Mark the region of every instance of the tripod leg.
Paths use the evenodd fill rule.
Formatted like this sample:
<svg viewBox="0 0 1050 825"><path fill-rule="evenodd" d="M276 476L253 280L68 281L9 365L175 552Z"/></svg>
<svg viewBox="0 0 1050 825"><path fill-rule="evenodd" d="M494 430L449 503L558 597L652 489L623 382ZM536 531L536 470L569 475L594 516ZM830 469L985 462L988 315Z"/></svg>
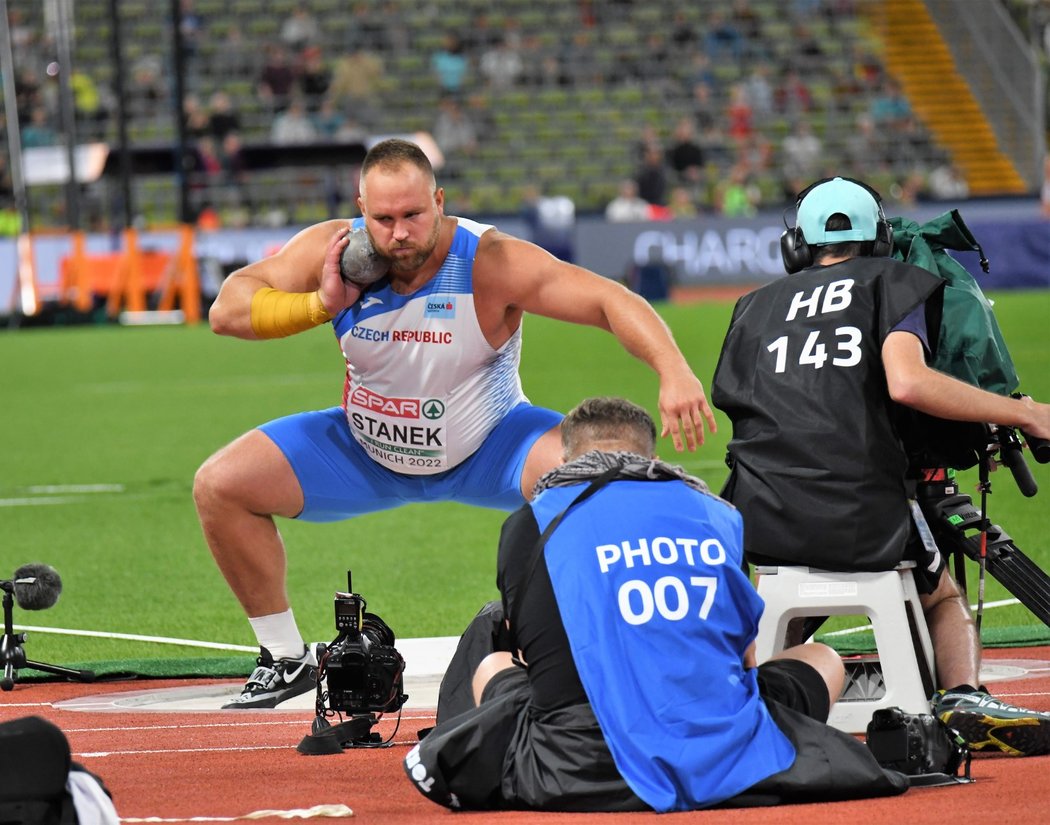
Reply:
<svg viewBox="0 0 1050 825"><path fill-rule="evenodd" d="M84 682L93 682L97 675L92 671L75 669L44 663L28 660L26 660L24 666L30 668L43 672L59 675L63 675L76 680Z"/></svg>
<svg viewBox="0 0 1050 825"><path fill-rule="evenodd" d="M1020 550L1001 527L993 524L988 527L987 534L986 559L987 571L1040 620L1050 627L1050 576ZM937 500L926 500L922 505L938 543L942 548L961 553L976 561L980 559L980 535L966 535L967 529L976 529L982 519L969 496L956 495Z"/></svg>

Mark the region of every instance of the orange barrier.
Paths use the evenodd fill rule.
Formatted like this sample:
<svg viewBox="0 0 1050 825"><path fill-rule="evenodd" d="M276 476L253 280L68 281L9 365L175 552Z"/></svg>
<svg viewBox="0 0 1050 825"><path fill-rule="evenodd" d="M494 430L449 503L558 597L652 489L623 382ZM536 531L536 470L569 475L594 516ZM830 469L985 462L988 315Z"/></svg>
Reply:
<svg viewBox="0 0 1050 825"><path fill-rule="evenodd" d="M96 295L106 296L106 315L115 319L123 309L133 313L147 310L147 295L159 292L158 310L169 311L179 302L187 323L196 323L201 319L199 276L194 250L194 228L188 224L177 228L179 243L175 252L140 249L138 230L130 228L123 232L123 251L99 254L85 252L84 232L73 232L71 254L61 260L59 274L59 294L61 302L73 305L78 311L89 312Z"/></svg>
<svg viewBox="0 0 1050 825"><path fill-rule="evenodd" d="M167 268L165 275L165 281L157 308L162 311L169 311L175 308L176 298L179 301L187 323L198 323L201 317L199 271L193 249L194 237L194 230L192 226L184 225L180 228L180 242L178 251Z"/></svg>

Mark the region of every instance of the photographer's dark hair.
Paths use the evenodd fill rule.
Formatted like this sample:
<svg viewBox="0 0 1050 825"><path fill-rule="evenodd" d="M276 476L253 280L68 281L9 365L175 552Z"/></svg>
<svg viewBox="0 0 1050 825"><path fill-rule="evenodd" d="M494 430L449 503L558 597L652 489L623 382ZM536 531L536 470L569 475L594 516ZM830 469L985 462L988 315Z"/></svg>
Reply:
<svg viewBox="0 0 1050 825"><path fill-rule="evenodd" d="M568 460L590 450L632 452L650 458L655 454L656 428L653 419L645 409L623 398L611 397L598 397L585 400L567 414L561 425L561 438L564 455Z"/></svg>
<svg viewBox="0 0 1050 825"><path fill-rule="evenodd" d="M813 255L815 264L830 258L855 257L867 257L873 255L874 241L848 241L845 242L814 247ZM842 213L835 213L828 217L825 227L827 231L836 231L849 230L853 228L850 218Z"/></svg>

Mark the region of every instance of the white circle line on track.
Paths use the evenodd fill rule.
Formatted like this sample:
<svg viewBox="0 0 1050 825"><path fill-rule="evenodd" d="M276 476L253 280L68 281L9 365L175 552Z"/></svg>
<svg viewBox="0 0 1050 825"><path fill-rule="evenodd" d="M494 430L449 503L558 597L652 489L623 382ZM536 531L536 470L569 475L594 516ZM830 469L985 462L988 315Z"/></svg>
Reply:
<svg viewBox="0 0 1050 825"><path fill-rule="evenodd" d="M276 745L248 746L229 746L209 748L136 749L89 752L76 752L72 755L78 758L91 759L119 756L133 756L190 753L217 753L251 751L280 750L286 750L295 745L283 744ZM413 745L417 743L418 739L409 739L395 740L383 746L364 748L352 748L348 750L376 750L386 746L405 745Z"/></svg>

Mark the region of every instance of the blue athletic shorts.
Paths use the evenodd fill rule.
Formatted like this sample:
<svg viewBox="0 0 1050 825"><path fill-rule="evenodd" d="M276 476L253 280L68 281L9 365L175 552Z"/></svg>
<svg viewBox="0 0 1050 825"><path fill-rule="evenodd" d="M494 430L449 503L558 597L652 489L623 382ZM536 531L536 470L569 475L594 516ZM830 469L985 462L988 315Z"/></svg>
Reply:
<svg viewBox="0 0 1050 825"><path fill-rule="evenodd" d="M476 452L456 467L433 475L407 475L391 471L373 461L353 437L342 407L296 414L271 421L259 428L279 447L292 466L304 493L304 508L297 518L314 522L335 521L416 502L453 501L507 511L515 510L525 502L520 490L520 480L527 454L538 438L561 421L562 414L523 402L511 410L490 434Z"/></svg>

